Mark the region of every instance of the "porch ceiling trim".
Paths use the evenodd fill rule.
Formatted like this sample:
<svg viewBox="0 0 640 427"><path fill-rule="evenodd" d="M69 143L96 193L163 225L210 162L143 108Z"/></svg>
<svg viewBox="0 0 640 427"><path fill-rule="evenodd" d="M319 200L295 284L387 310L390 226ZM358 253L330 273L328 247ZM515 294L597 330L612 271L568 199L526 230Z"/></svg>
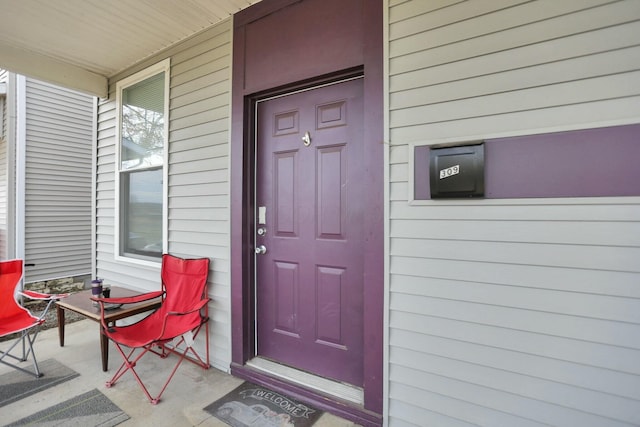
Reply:
<svg viewBox="0 0 640 427"><path fill-rule="evenodd" d="M101 97L106 98L108 94L108 79L104 76L88 71L80 67L39 54L19 49L0 43L0 57L3 63L9 64L11 71L38 79L55 82L57 84Z"/></svg>
<svg viewBox="0 0 640 427"><path fill-rule="evenodd" d="M108 97L108 80L120 75L140 63L208 29L261 0L190 0L170 1L148 0L120 0L107 2L100 0L0 0L0 68L31 77L102 97Z"/></svg>

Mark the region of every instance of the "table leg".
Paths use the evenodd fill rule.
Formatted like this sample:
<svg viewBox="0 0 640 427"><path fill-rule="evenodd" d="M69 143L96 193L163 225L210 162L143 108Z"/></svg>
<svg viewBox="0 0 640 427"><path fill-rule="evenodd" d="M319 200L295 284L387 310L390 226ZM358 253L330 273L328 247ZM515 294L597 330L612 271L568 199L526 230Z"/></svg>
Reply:
<svg viewBox="0 0 640 427"><path fill-rule="evenodd" d="M57 314L58 326L59 340L59 344L62 348L64 346L65 332L65 316L64 309L59 306L57 306Z"/></svg>
<svg viewBox="0 0 640 427"><path fill-rule="evenodd" d="M101 325L100 328L100 341L101 351L102 369L105 373L108 369L108 339Z"/></svg>

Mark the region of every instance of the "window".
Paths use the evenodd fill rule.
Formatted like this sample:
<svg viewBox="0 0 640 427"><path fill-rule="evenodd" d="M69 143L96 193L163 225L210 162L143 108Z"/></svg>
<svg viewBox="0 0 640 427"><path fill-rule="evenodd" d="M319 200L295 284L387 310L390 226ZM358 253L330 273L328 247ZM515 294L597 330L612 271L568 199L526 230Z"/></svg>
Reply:
<svg viewBox="0 0 640 427"><path fill-rule="evenodd" d="M159 261L165 245L166 215L166 179L168 88L169 61L167 60L120 82L116 85L118 112L118 155L116 160L118 199L116 215L119 232L116 240L117 256L155 261Z"/></svg>

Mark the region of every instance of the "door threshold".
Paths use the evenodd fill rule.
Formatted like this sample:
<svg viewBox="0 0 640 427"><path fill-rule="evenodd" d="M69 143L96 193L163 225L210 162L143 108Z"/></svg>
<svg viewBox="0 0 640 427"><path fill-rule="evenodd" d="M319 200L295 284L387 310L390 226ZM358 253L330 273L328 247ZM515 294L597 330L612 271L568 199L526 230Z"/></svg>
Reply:
<svg viewBox="0 0 640 427"><path fill-rule="evenodd" d="M359 405L364 405L364 393L363 389L355 386L332 380L290 367L272 361L261 357L256 357L246 362L246 365L281 379L298 385L307 388Z"/></svg>

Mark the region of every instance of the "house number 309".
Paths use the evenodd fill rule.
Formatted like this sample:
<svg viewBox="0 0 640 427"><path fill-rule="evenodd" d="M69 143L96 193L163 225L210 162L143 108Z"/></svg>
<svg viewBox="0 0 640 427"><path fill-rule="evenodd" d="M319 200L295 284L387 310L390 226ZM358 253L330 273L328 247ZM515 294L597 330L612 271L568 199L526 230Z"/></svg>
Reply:
<svg viewBox="0 0 640 427"><path fill-rule="evenodd" d="M448 168L441 170L440 171L440 179L442 179L450 177L459 174L460 170L460 165L455 165Z"/></svg>

